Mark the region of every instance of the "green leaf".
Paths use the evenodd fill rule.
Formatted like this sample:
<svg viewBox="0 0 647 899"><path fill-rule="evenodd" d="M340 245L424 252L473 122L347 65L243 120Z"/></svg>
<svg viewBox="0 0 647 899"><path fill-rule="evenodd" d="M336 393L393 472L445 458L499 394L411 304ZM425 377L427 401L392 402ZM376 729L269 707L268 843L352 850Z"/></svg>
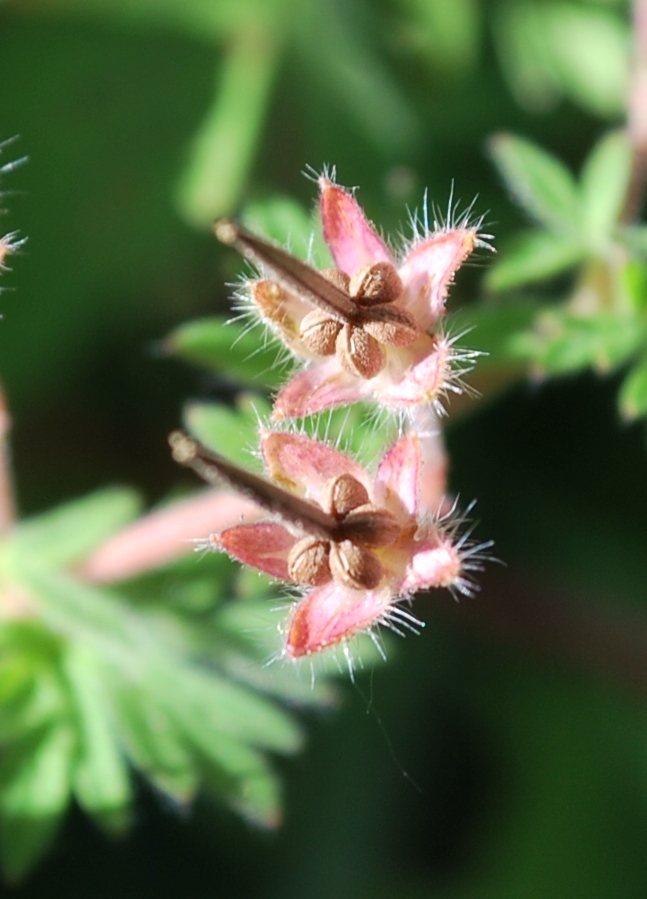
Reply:
<svg viewBox="0 0 647 899"><path fill-rule="evenodd" d="M74 793L79 804L103 829L112 834L122 834L129 825L131 794L129 775L117 744L114 726L110 718L110 708L96 659L92 654L77 644L72 644L65 655L62 666L72 695L72 705L78 733L78 752L74 765L72 778Z"/></svg>
<svg viewBox="0 0 647 899"><path fill-rule="evenodd" d="M23 754L25 747L21 747L19 764L5 756L0 773L4 781L0 795L0 856L6 877L15 882L27 873L49 846L55 835L69 801L70 793L70 771L75 745L74 735L68 725L52 728L29 752ZM6 781L8 765L13 765Z"/></svg>
<svg viewBox="0 0 647 899"><path fill-rule="evenodd" d="M159 789L182 804L188 803L193 797L197 789L198 777L194 756L185 737L156 696L125 682L119 684L115 679L110 687L112 706L123 748L135 767Z"/></svg>
<svg viewBox="0 0 647 899"><path fill-rule="evenodd" d="M625 199L630 175L631 161L631 151L625 131L612 131L604 136L592 150L584 165L581 180L582 220L587 233L593 242L608 238L618 221Z"/></svg>
<svg viewBox="0 0 647 899"><path fill-rule="evenodd" d="M518 235L510 246L505 248L501 256L488 270L485 279L487 289L494 292L507 290L553 277L566 271L582 260L584 255L583 245L575 236L571 238L551 231L529 231Z"/></svg>
<svg viewBox="0 0 647 899"><path fill-rule="evenodd" d="M157 690L173 717L202 749L219 734L261 748L292 754L302 746L302 735L299 727L288 715L266 699L258 696L249 690L226 680L214 672L205 673L198 669L182 665L151 669L150 689Z"/></svg>
<svg viewBox="0 0 647 899"><path fill-rule="evenodd" d="M320 233L314 231L312 215L300 204L288 197L275 195L264 199L248 203L243 208L242 220L248 229L288 248L290 252L302 259L307 260L311 259L317 267L331 266L330 253Z"/></svg>
<svg viewBox="0 0 647 899"><path fill-rule="evenodd" d="M604 371L622 363L638 350L647 337L647 321L635 316L606 312L587 317L563 310L550 310L539 316L533 331L520 335L514 342L515 352L521 357L529 359L543 371L554 374L592 367Z"/></svg>
<svg viewBox="0 0 647 899"><path fill-rule="evenodd" d="M547 227L561 231L575 231L579 225L577 188L573 176L561 161L529 141L513 135L501 133L492 137L488 144L490 153L510 192L533 218Z"/></svg>
<svg viewBox="0 0 647 899"><path fill-rule="evenodd" d="M218 80L217 91L213 104L193 142L188 165L181 178L177 193L178 208L187 221L197 227L208 228L216 217L231 213L239 199L258 143L278 60L278 50L270 30L259 28L254 25L241 30L231 44Z"/></svg>
<svg viewBox="0 0 647 899"><path fill-rule="evenodd" d="M269 416L270 408L261 398L246 396L240 399L235 410L219 404L191 403L185 408L184 417L185 424L190 433L207 446L248 468L258 468L260 463L254 455L258 444L258 432L259 422Z"/></svg>
<svg viewBox="0 0 647 899"><path fill-rule="evenodd" d="M135 491L125 488L108 488L67 503L52 510L22 522L17 526L11 537L12 545L17 552L38 557L40 562L60 566L68 565L81 560L92 550L116 531L134 519L140 511L141 501Z"/></svg>
<svg viewBox="0 0 647 899"><path fill-rule="evenodd" d="M262 756L239 743L218 735L204 750L200 764L200 770L204 783L233 809L254 823L273 828L281 823L281 799L278 779Z"/></svg>
<svg viewBox="0 0 647 899"><path fill-rule="evenodd" d="M280 386L284 379L286 367L278 362L282 354L282 347L260 323L252 327L248 324L219 317L198 320L182 325L168 336L163 344L165 350L189 361L223 374L227 379L234 379L244 385L265 390Z"/></svg>
<svg viewBox="0 0 647 899"><path fill-rule="evenodd" d="M641 360L631 369L622 384L619 395L619 405L622 415L625 419L632 420L647 414L647 356L643 356Z"/></svg>
<svg viewBox="0 0 647 899"><path fill-rule="evenodd" d="M630 40L628 27L617 14L607 10L568 3L553 2L540 5L544 33L552 65L552 76L566 95L597 115L615 117L624 113L628 85Z"/></svg>

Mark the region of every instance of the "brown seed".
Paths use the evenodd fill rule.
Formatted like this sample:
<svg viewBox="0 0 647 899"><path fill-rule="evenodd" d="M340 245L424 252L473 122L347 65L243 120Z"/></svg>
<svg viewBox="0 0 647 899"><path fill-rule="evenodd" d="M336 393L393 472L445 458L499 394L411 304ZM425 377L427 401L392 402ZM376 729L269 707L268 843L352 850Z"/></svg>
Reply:
<svg viewBox="0 0 647 899"><path fill-rule="evenodd" d="M353 543L349 540L331 544L330 557L330 567L333 578L349 588L371 590L378 586L383 576L383 569L379 560L373 553Z"/></svg>
<svg viewBox="0 0 647 899"><path fill-rule="evenodd" d="M300 329L300 336L307 348L317 355L325 356L334 354L336 349L336 339L342 327L342 323L332 318L326 313L320 310L313 310L305 315L301 322Z"/></svg>
<svg viewBox="0 0 647 899"><path fill-rule="evenodd" d="M346 323L339 332L336 342L336 352L343 367L351 374L368 380L376 376L384 367L386 363L386 357L384 351L378 342L361 328Z"/></svg>
<svg viewBox="0 0 647 899"><path fill-rule="evenodd" d="M331 580L331 572L329 564L330 543L314 537L305 537L293 546L288 556L288 571L291 579L298 584L313 586L319 586Z"/></svg>
<svg viewBox="0 0 647 899"><path fill-rule="evenodd" d="M362 314L361 325L363 329L382 345L397 347L406 347L415 341L420 334L412 316L407 312L393 305L374 306Z"/></svg>
<svg viewBox="0 0 647 899"><path fill-rule="evenodd" d="M363 306L371 306L377 304L387 304L396 300L402 292L403 286L400 278L395 268L390 263L380 262L366 266L356 272L350 280L349 290L351 295Z"/></svg>
<svg viewBox="0 0 647 899"><path fill-rule="evenodd" d="M383 547L392 545L397 539L401 532L401 527L391 513L372 504L368 503L352 510L337 527L336 534L339 539L350 540L368 547Z"/></svg>
<svg viewBox="0 0 647 899"><path fill-rule="evenodd" d="M349 292L349 284L350 280L348 275L339 269L335 268L329 268L321 270L320 274L341 290L348 294Z"/></svg>
<svg viewBox="0 0 647 899"><path fill-rule="evenodd" d="M352 510L369 502L369 495L363 484L350 474L344 473L331 480L328 485L328 502L325 508L330 509L331 514L339 519L343 518Z"/></svg>

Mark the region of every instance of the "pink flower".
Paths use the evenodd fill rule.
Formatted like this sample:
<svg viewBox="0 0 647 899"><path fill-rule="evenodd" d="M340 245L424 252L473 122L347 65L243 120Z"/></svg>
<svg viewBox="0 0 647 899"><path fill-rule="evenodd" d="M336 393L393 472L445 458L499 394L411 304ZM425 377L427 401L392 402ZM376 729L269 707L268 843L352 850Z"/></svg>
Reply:
<svg viewBox="0 0 647 899"><path fill-rule="evenodd" d="M466 573L476 567L484 545L468 547L465 538L456 540L456 526L449 523L449 516L433 515L422 511L419 497L423 464L419 438L412 432L400 438L380 461L375 478L341 451L299 434L266 430L261 433L261 448L268 480L232 465L183 435L171 435L176 460L193 468L207 480L223 479L275 515L268 520L231 527L209 538L209 546L224 550L237 559L283 581L301 586L305 590L289 618L284 655L292 659L316 653L367 630L371 635L380 624L401 633L402 628L413 630L422 625L398 603L418 591L443 586L469 595L474 587ZM443 504L439 495L437 509Z"/></svg>
<svg viewBox="0 0 647 899"><path fill-rule="evenodd" d="M431 402L436 404L448 389L457 389L457 383L475 354L457 352L438 326L444 316L447 291L456 270L477 245L486 245L465 219L453 227L442 227L416 235L403 258L399 261L368 221L352 194L323 175L319 180L323 233L337 267L320 272L231 222L221 220L214 229L220 241L232 245L259 267L264 277L249 282L248 290L260 315L295 355L308 363L278 394L273 411L273 420L309 415L330 407L371 399L386 406L405 408Z"/></svg>

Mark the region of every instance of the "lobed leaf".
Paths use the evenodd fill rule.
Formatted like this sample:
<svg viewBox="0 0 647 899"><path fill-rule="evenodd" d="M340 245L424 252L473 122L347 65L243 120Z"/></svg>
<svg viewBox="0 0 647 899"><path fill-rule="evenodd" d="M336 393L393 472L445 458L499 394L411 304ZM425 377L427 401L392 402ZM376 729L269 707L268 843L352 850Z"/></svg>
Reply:
<svg viewBox="0 0 647 899"><path fill-rule="evenodd" d="M606 134L595 146L586 160L581 177L581 197L583 226L591 241L599 241L609 237L619 218L625 200L631 166L631 151L626 133L622 131L613 131Z"/></svg>
<svg viewBox="0 0 647 899"><path fill-rule="evenodd" d="M73 790L78 803L108 833L119 834L128 828L130 816L131 792L129 775L117 742L114 725L110 718L106 692L96 658L79 644L71 644L64 656L63 669L72 697L72 706L78 738L78 751L74 761L72 776Z"/></svg>
<svg viewBox="0 0 647 899"><path fill-rule="evenodd" d="M555 374L577 370L586 367L593 367L604 371L624 362L639 349L647 337L647 320L628 314L624 315L613 312L604 312L585 317L566 310L551 310L539 316L533 331L527 332L514 340L514 348L519 357L528 359L544 372Z"/></svg>
<svg viewBox="0 0 647 899"><path fill-rule="evenodd" d="M110 686L110 701L123 749L137 769L160 790L182 804L188 803L194 797L198 784L198 774L193 753L185 736L158 699L148 694L133 684L115 680Z"/></svg>
<svg viewBox="0 0 647 899"><path fill-rule="evenodd" d="M61 724L50 729L37 741L17 747L18 760L6 754L0 766L2 785L0 796L0 857L5 875L11 881L19 880L29 871L49 846L58 829L70 798L70 776L75 744L74 732L67 724Z"/></svg>
<svg viewBox="0 0 647 899"><path fill-rule="evenodd" d="M279 826L281 819L281 801L280 788L278 779L268 764L260 754L236 742L220 736L209 744L200 760L200 773L206 785L233 809L254 823L269 827Z"/></svg>
<svg viewBox="0 0 647 899"><path fill-rule="evenodd" d="M550 229L561 231L577 231L579 223L577 187L572 174L559 159L527 140L513 135L501 133L492 137L488 144L490 153L510 192L533 218Z"/></svg>
<svg viewBox="0 0 647 899"><path fill-rule="evenodd" d="M550 231L533 230L521 233L488 270L485 279L487 289L494 292L507 290L554 277L566 271L583 260L585 253L584 244L575 236L566 236Z"/></svg>

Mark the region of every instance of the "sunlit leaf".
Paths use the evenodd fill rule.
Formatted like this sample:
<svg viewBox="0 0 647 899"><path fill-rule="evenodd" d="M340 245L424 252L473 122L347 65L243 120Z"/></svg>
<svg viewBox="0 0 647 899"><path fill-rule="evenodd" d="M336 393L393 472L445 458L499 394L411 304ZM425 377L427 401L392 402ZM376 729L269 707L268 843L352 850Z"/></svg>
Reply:
<svg viewBox="0 0 647 899"><path fill-rule="evenodd" d="M537 320L534 330L515 338L514 345L516 352L530 361L542 371L552 374L577 370L581 368L590 367L605 371L625 361L640 348L647 337L647 322L635 316L606 312L587 317L560 310L552 310L542 314Z"/></svg>
<svg viewBox="0 0 647 899"><path fill-rule="evenodd" d="M559 159L527 140L513 135L501 133L490 139L489 148L491 155L505 181L509 191L531 216L548 227L563 231L577 230L578 224L578 200L576 183L571 173Z"/></svg>
<svg viewBox="0 0 647 899"><path fill-rule="evenodd" d="M72 707L78 734L78 752L74 762L72 781L75 796L81 807L93 817L101 827L111 833L121 833L128 827L131 797L130 780L117 740L114 724L109 717L109 707L104 686L94 656L78 645L71 645L65 655L63 667L72 696Z"/></svg>
<svg viewBox="0 0 647 899"><path fill-rule="evenodd" d="M219 316L187 323L179 327L164 340L164 347L167 351L187 360L221 373L227 378L244 385L264 389L276 387L285 379L286 367L276 363L282 354L279 344L274 341L260 325L252 327L239 321L229 321Z"/></svg>
<svg viewBox="0 0 647 899"><path fill-rule="evenodd" d="M278 195L248 203L243 208L242 220L248 229L288 248L290 252L302 259L311 261L317 268L331 265L330 254L321 235L315 228L315 223L310 213L301 205L290 198Z"/></svg>
<svg viewBox="0 0 647 899"><path fill-rule="evenodd" d="M599 7L556 2L541 4L541 14L544 21L544 32L551 54L553 76L565 94L595 114L612 117L622 114L625 106L628 83L629 57L629 29L620 16Z"/></svg>
<svg viewBox="0 0 647 899"><path fill-rule="evenodd" d="M503 248L501 255L487 271L485 281L487 288L492 291L504 291L553 277L566 271L582 260L585 251L582 242L575 237L569 238L551 231L528 231L516 236L512 244Z"/></svg>
<svg viewBox="0 0 647 899"><path fill-rule="evenodd" d="M124 750L134 766L160 790L183 805L192 799L197 788L198 776L193 753L189 750L189 743L157 698L130 684L114 682L111 686L111 706L119 729L120 739Z"/></svg>
<svg viewBox="0 0 647 899"><path fill-rule="evenodd" d="M622 384L619 395L619 404L621 413L624 418L631 420L647 414L647 356L643 356L639 362L631 369Z"/></svg>
<svg viewBox="0 0 647 899"><path fill-rule="evenodd" d="M582 172L581 185L583 225L587 233L593 241L607 238L618 221L625 199L630 174L631 160L631 151L625 131L614 131L605 135L595 146L586 161Z"/></svg>
<svg viewBox="0 0 647 899"><path fill-rule="evenodd" d="M277 63L277 48L271 32L253 26L248 29L241 29L236 38L231 41L219 75L213 104L193 141L187 167L181 178L177 194L178 207L186 220L197 227L208 228L216 217L231 213L239 198L258 143Z"/></svg>
<svg viewBox="0 0 647 899"><path fill-rule="evenodd" d="M126 488L107 488L72 501L19 523L11 538L15 551L37 557L41 563L57 565L69 565L82 559L93 549L113 533L134 519L141 509L141 501L136 491Z"/></svg>
<svg viewBox="0 0 647 899"><path fill-rule="evenodd" d="M257 446L259 424L269 413L268 405L259 398L246 396L240 400L235 410L219 404L191 403L185 408L184 418L187 429L198 439L207 446L235 461L247 467L258 467L259 463L253 454Z"/></svg>
<svg viewBox="0 0 647 899"><path fill-rule="evenodd" d="M203 748L200 764L200 770L204 784L209 788L232 808L254 823L269 827L277 827L281 819L281 799L278 779L267 763L260 754L236 742L219 735Z"/></svg>
<svg viewBox="0 0 647 899"><path fill-rule="evenodd" d="M0 793L0 855L5 875L9 880L18 880L25 875L48 847L55 835L69 801L70 793L70 772L75 746L74 734L67 724L53 728L35 744L27 744L20 748L18 763L5 755L0 767L1 788Z"/></svg>

